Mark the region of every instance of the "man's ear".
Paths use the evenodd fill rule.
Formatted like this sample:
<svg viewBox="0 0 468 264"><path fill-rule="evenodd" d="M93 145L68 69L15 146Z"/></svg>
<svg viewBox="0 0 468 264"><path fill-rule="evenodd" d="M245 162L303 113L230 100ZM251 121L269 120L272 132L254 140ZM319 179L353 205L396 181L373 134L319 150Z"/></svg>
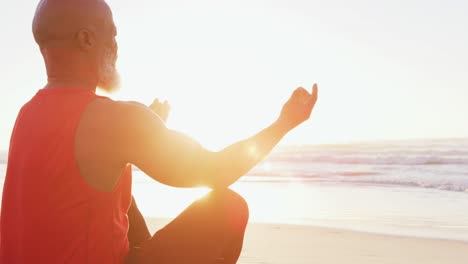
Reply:
<svg viewBox="0 0 468 264"><path fill-rule="evenodd" d="M96 41L94 33L87 29L81 29L76 33L75 38L75 40L78 47L79 48L85 51L89 51L89 50L93 49L96 44Z"/></svg>

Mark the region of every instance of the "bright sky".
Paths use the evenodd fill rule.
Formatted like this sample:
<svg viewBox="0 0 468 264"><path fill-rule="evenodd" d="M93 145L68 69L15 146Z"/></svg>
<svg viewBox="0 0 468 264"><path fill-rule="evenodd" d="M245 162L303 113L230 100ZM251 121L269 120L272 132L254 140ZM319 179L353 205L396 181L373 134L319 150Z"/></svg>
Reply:
<svg viewBox="0 0 468 264"><path fill-rule="evenodd" d="M468 2L461 0L420 1L408 0L379 1L365 0L342 1L336 0L318 1L304 0L245 0L227 1L205 0L194 1L170 0L165 1L145 0L135 1L109 0L118 29L119 55L118 65L123 81L122 89L110 97L121 100L136 100L148 104L156 97L168 99L173 107L168 126L186 132L208 147L216 149L234 141L249 136L266 126L276 118L282 105L296 86L311 87L315 81L319 84L319 99L311 120L288 135L283 142L298 144L385 139L446 137L468 137ZM41 56L32 37L31 23L37 0L0 1L0 21L2 28L0 59L0 149L6 149L17 112L23 104L45 84L46 76Z"/></svg>

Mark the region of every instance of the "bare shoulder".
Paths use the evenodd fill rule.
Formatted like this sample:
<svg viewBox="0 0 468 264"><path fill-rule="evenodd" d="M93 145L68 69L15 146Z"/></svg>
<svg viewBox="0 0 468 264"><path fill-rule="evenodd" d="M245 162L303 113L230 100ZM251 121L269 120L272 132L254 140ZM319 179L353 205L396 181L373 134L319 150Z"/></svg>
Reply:
<svg viewBox="0 0 468 264"><path fill-rule="evenodd" d="M145 108L145 105L137 102L125 101L119 101L113 100L109 98L97 98L90 102L89 104L86 110L85 109L85 114L90 114L94 118L102 115L111 118L115 116L120 116L125 113L130 114L136 110L134 109L140 109Z"/></svg>
<svg viewBox="0 0 468 264"><path fill-rule="evenodd" d="M154 118L154 114L148 107L141 103L133 101L117 101L107 98L95 98L88 106L83 115L82 119L87 119L97 127L103 126L103 129L116 129L120 126L125 126L129 124L129 122L134 123L139 120L151 118Z"/></svg>
<svg viewBox="0 0 468 264"><path fill-rule="evenodd" d="M106 98L95 98L86 108L82 114L76 131L75 140L75 157L77 164L84 179L92 186L100 190L111 190L121 174L127 163L131 163L129 157L134 148L132 147L142 135L140 131L150 127L158 127L158 120L152 115L151 110L142 104L134 102L116 101Z"/></svg>
<svg viewBox="0 0 468 264"><path fill-rule="evenodd" d="M125 101L117 101L106 98L97 98L91 102L83 113L80 123L78 133L80 133L87 142L92 142L93 146L89 146L95 149L98 145L102 151L110 151L117 155L119 151L115 151L115 147L127 148L126 144L130 144L137 138L156 132L165 126L158 116L150 109L141 103Z"/></svg>
<svg viewBox="0 0 468 264"><path fill-rule="evenodd" d="M107 163L111 163L117 159L117 152L114 150L119 148L119 144L118 144L121 131L118 118L122 111L121 103L107 98L96 98L88 104L88 105L82 113L76 132L75 139L75 155L78 162L85 164L92 161L98 164Z"/></svg>

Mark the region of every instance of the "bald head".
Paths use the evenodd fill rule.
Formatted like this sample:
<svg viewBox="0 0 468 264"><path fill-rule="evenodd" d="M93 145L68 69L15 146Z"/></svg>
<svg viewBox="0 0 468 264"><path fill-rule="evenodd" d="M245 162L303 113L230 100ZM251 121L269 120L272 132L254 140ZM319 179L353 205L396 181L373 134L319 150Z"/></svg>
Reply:
<svg viewBox="0 0 468 264"><path fill-rule="evenodd" d="M112 14L107 4L102 0L41 0L37 7L32 26L34 37L40 47L44 47L50 44L57 44L74 38L79 31L84 29L98 33L109 30L113 27Z"/></svg>
<svg viewBox="0 0 468 264"><path fill-rule="evenodd" d="M109 91L118 86L118 76L115 66L117 56L116 31L110 8L104 0L41 0L38 4L34 18L32 28L35 40L39 46L44 57L49 79L49 86L51 79L75 79L75 83L90 83L95 82L97 86ZM79 75L81 76L65 76L71 74Z"/></svg>

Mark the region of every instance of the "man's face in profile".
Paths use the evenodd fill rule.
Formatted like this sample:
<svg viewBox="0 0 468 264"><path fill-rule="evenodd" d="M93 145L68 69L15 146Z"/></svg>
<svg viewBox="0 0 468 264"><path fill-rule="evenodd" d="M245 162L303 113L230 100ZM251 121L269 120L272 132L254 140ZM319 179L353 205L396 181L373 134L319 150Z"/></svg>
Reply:
<svg viewBox="0 0 468 264"><path fill-rule="evenodd" d="M106 92L110 92L114 91L119 88L120 82L120 77L118 72L116 68L116 64L118 47L115 37L116 37L116 28L111 15L109 17L109 25L104 27L101 33L97 36L100 40L100 45L98 45L98 53L97 51L98 59L98 87Z"/></svg>

